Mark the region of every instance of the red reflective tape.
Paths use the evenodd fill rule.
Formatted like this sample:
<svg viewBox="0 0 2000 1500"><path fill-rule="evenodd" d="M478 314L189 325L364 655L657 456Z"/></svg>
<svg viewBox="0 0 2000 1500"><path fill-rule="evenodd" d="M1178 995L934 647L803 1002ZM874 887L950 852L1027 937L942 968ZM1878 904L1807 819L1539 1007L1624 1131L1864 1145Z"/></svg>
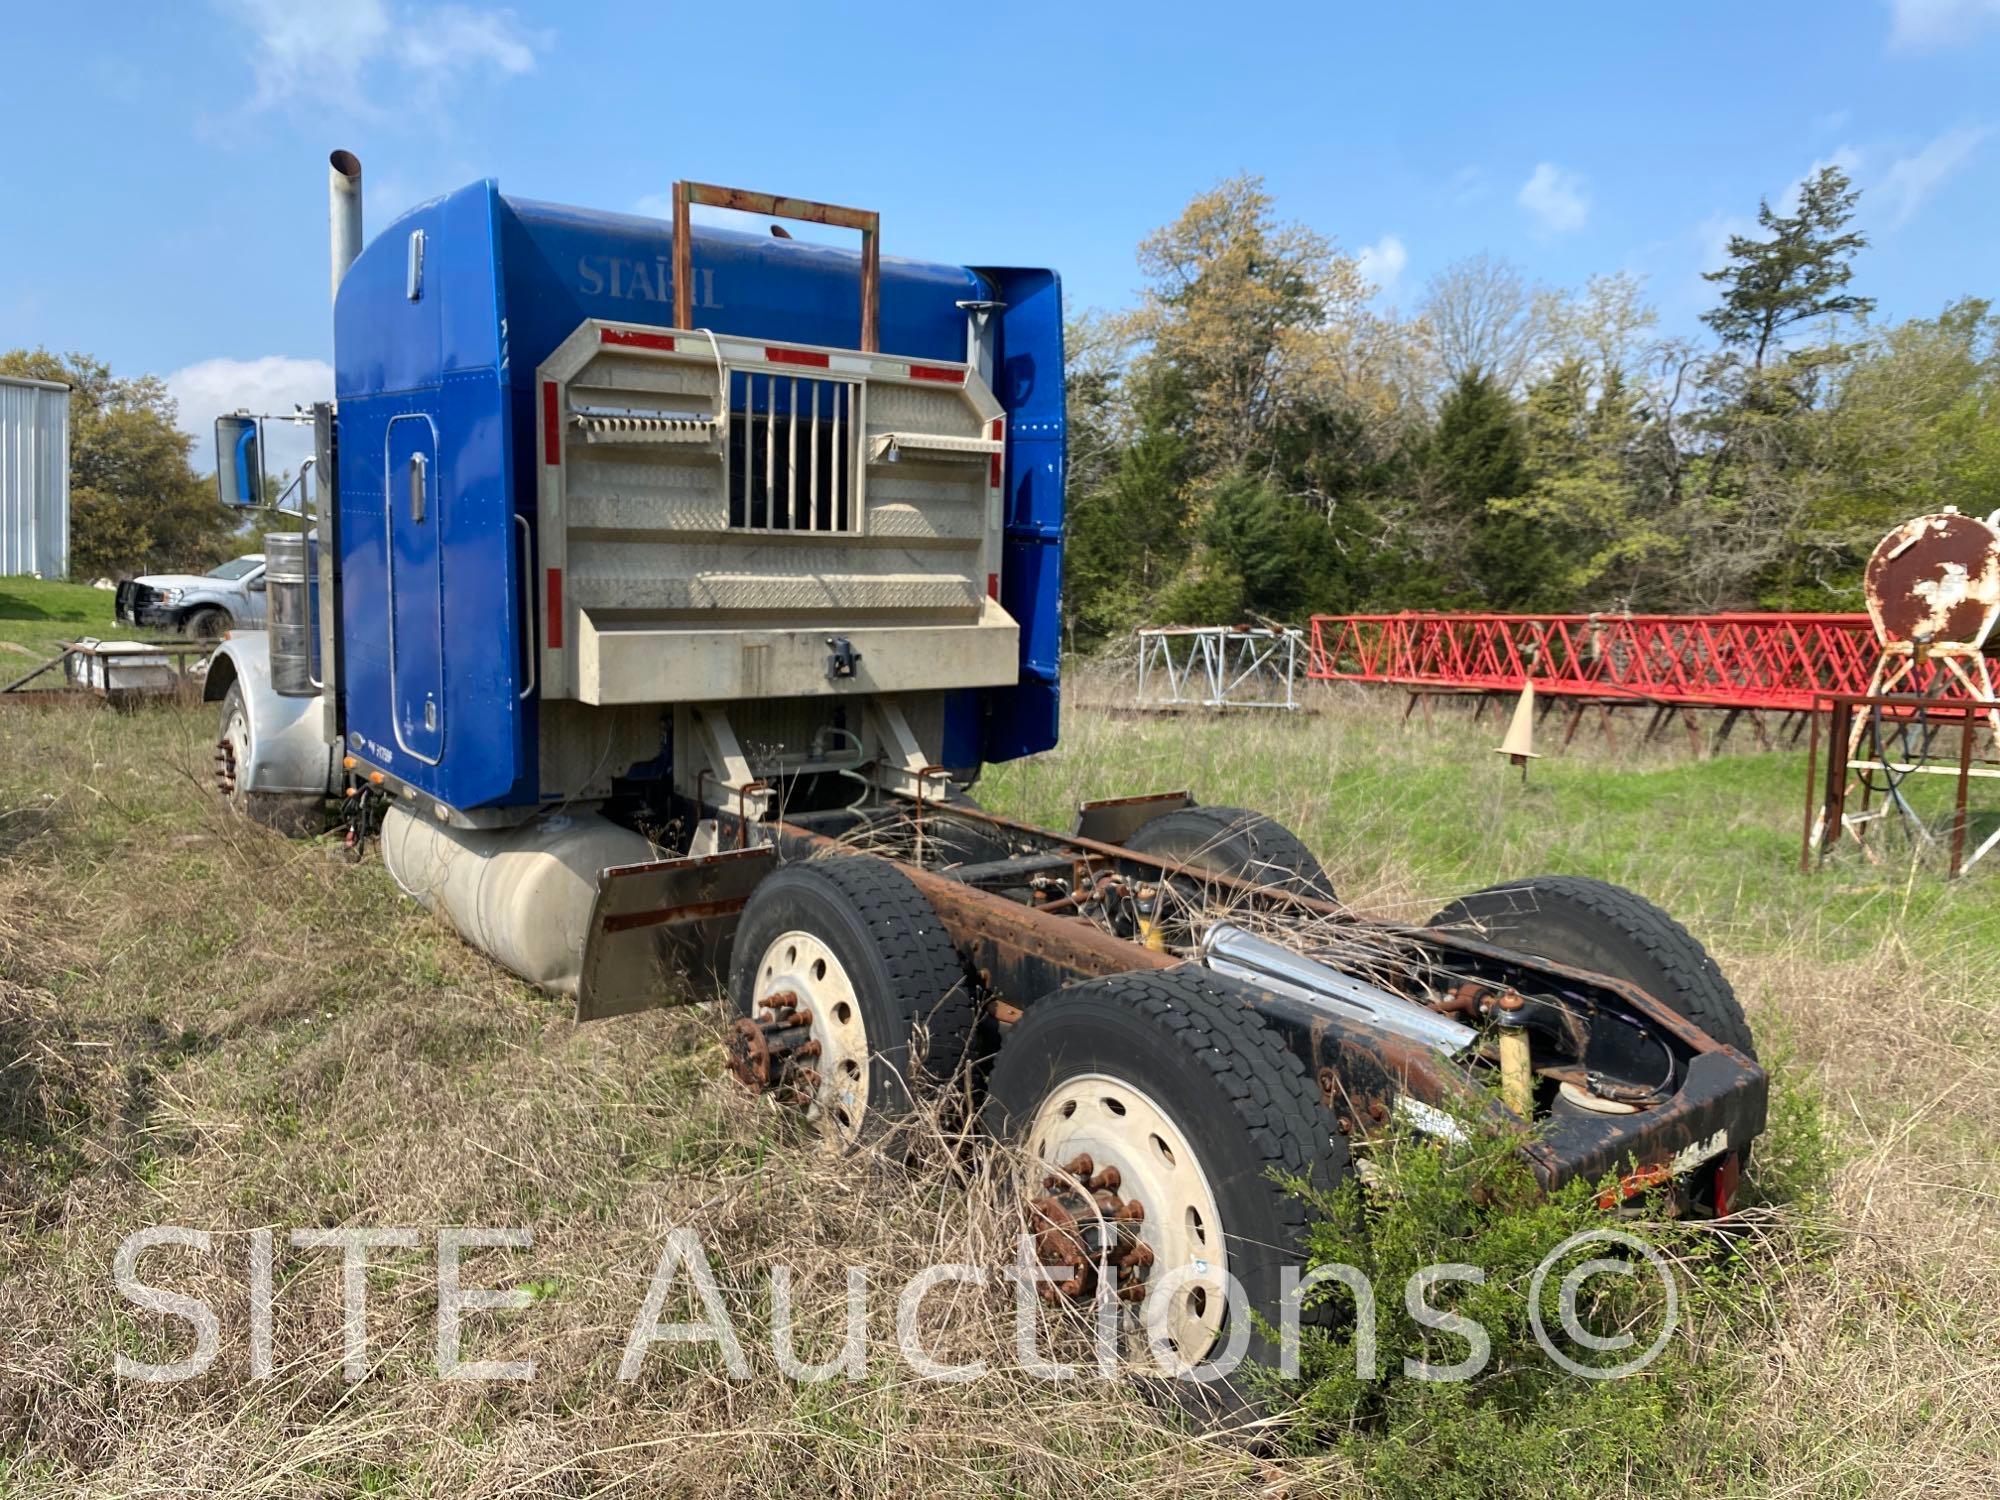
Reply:
<svg viewBox="0 0 2000 1500"><path fill-rule="evenodd" d="M999 597L999 574L995 572L989 572L987 580L987 593L988 597L997 601Z"/></svg>
<svg viewBox="0 0 2000 1500"><path fill-rule="evenodd" d="M674 336L641 331L605 328L601 330L601 342L606 345L637 347L672 352L676 346Z"/></svg>
<svg viewBox="0 0 2000 1500"><path fill-rule="evenodd" d="M554 382L548 381L543 383L543 428L545 455L545 465L553 466L560 464L561 448L558 388Z"/></svg>
<svg viewBox="0 0 2000 1500"><path fill-rule="evenodd" d="M989 486L998 489L1002 481L1002 455L996 452L991 457ZM1004 418L997 417L991 420L990 429L991 439L997 442L1002 440L1004 435Z"/></svg>
<svg viewBox="0 0 2000 1500"><path fill-rule="evenodd" d="M767 359L772 362L825 368L830 366L830 360L827 354L810 351L786 349L768 346L764 350Z"/></svg>
<svg viewBox="0 0 2000 1500"><path fill-rule="evenodd" d="M998 489L1002 481L1002 459L1000 453L993 453L990 458L990 465L989 486Z"/></svg>
<svg viewBox="0 0 2000 1500"><path fill-rule="evenodd" d="M564 642L563 588L562 569L550 566L546 571L547 581L547 621L545 637L549 649L562 649Z"/></svg>
<svg viewBox="0 0 2000 1500"><path fill-rule="evenodd" d="M912 379L944 383L963 384L966 377L965 371L943 367L919 365L911 365L909 372Z"/></svg>

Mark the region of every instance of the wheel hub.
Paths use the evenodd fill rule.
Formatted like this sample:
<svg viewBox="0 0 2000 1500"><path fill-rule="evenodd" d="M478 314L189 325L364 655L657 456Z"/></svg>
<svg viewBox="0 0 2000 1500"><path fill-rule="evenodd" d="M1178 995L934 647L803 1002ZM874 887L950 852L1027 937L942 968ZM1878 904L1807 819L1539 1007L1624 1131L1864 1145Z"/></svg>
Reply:
<svg viewBox="0 0 2000 1500"><path fill-rule="evenodd" d="M851 1141L859 1135L868 1100L870 1049L857 992L841 961L824 939L797 929L777 937L759 959L752 1015L733 1023L728 1042L729 1065L736 1076L756 1092L773 1092L804 1108L808 1120L839 1139Z"/></svg>
<svg viewBox="0 0 2000 1500"><path fill-rule="evenodd" d="M810 1038L811 1013L801 1009L798 995L786 990L761 1002L755 1018L739 1018L732 1027L727 1044L730 1070L756 1093L773 1089L809 1100L819 1087L820 1074L809 1064L821 1054L821 1045Z"/></svg>
<svg viewBox="0 0 2000 1500"><path fill-rule="evenodd" d="M1029 1221L1040 1264L1045 1268L1065 1268L1069 1276L1041 1282L1039 1290L1044 1301L1052 1305L1063 1300L1094 1301L1102 1278L1107 1272L1114 1278L1115 1294L1123 1302L1141 1301L1155 1254L1140 1236L1146 1210L1140 1200L1120 1198L1121 1174L1113 1165L1098 1169L1089 1154L1080 1154L1043 1180L1044 1193L1029 1205Z"/></svg>
<svg viewBox="0 0 2000 1500"><path fill-rule="evenodd" d="M240 761L238 737L240 724L233 718L222 736L217 742L213 759L216 785L224 797L233 797L237 790Z"/></svg>
<svg viewBox="0 0 2000 1500"><path fill-rule="evenodd" d="M1220 1339L1227 1307L1227 1259L1220 1208L1186 1133L1149 1095L1125 1080L1099 1073L1066 1079L1041 1103L1027 1136L1028 1147L1043 1171L1042 1192L1027 1206L1028 1229L1051 1279L1041 1287L1045 1300L1093 1300L1103 1287L1133 1308L1139 1322L1183 1361L1198 1363ZM1163 1276L1178 1272L1163 1305L1159 1305Z"/></svg>

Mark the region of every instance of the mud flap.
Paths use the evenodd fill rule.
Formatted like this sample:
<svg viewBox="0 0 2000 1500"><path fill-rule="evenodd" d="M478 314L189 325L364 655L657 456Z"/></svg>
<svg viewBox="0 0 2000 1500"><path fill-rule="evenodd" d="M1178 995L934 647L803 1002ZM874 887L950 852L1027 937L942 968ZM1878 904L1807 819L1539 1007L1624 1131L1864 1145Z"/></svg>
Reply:
<svg viewBox="0 0 2000 1500"><path fill-rule="evenodd" d="M607 868L601 872L586 941L577 996L577 1021L590 1021L660 1005L693 1003L713 998L739 915L754 888L776 865L776 850L764 847Z"/></svg>
<svg viewBox="0 0 2000 1500"><path fill-rule="evenodd" d="M1190 792L1180 791L1092 801L1081 804L1072 832L1074 836L1108 844L1121 845L1153 818L1197 805Z"/></svg>

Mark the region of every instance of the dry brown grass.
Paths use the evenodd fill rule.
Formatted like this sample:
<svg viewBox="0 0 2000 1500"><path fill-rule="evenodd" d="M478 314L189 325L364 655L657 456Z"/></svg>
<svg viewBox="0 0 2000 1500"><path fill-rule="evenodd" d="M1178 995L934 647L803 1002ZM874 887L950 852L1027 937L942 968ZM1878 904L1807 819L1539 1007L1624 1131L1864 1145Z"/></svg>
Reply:
<svg viewBox="0 0 2000 1500"><path fill-rule="evenodd" d="M507 979L396 895L382 874L229 822L199 787L210 725L200 710L0 717L0 1122L0 1321L0 1493L806 1494L1295 1495L1349 1490L1356 1470L1343 1455L1252 1457L1240 1441L1199 1437L1123 1385L1052 1386L1003 1368L964 1386L915 1381L893 1358L893 1289L932 1260L1003 1263L1012 1220L956 1154L933 1151L920 1166L827 1158L773 1108L724 1082L712 1008L677 1009L577 1029L560 1005ZM1825 1099L1844 1151L1825 1203L1782 1210L1770 1231L1785 1243L1747 1310L1711 1309L1689 1336L1735 1374L1756 1469L1696 1492L2000 1493L1994 1390L2000 1365L2000 1024L1983 982L2000 948L1977 900L1856 868L1796 890L1769 872L1756 809L1792 837L1791 804L1755 781L1735 804L1665 750L1629 762L1679 813L1619 812L1588 761L1540 764L1525 804L1462 723L1401 733L1371 707L1298 724L1141 724L1078 713L1059 753L983 787L989 805L1049 820L1076 798L1190 783L1207 799L1261 807L1301 829L1357 905L1419 919L1467 886L1561 860L1638 885L1681 912L1724 958L1790 1086ZM290 1227L342 1225L532 1225L534 1249L470 1256L467 1283L532 1287L530 1308L467 1317L467 1357L538 1361L531 1385L471 1385L434 1377L432 1250L382 1253L370 1279L370 1377L342 1380L337 1257L281 1246ZM638 1383L614 1375L667 1228L700 1228L754 1363L751 1382L726 1381L713 1354L656 1346ZM216 1230L217 1254L152 1251L148 1279L209 1297L222 1319L222 1357L206 1377L170 1387L116 1381L111 1358L185 1355L186 1329L123 1304L108 1269L122 1235L161 1222ZM863 1382L803 1387L780 1378L768 1352L767 1264L795 1266L812 1358L832 1352L842 1265L871 1269L877 1353ZM940 1355L1011 1349L1008 1295L941 1289L925 1304ZM255 1228L279 1230L275 1376L249 1380L245 1256Z"/></svg>

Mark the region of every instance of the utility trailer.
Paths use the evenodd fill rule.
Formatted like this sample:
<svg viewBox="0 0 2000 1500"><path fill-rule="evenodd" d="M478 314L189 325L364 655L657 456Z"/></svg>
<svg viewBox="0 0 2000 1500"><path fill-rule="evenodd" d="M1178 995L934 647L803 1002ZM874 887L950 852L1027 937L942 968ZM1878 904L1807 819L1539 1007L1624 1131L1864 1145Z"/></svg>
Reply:
<svg viewBox="0 0 2000 1500"><path fill-rule="evenodd" d="M1228 1281L1275 1323L1283 1268L1301 1254L1307 1211L1279 1176L1332 1186L1357 1168L1350 1146L1389 1129L1450 1138L1482 1119L1512 1130L1540 1182L1617 1179L1616 1200L1655 1189L1692 1214L1728 1214L1741 1162L1765 1121L1766 1081L1730 986L1689 933L1636 895L1593 881L1549 877L1471 894L1419 928L1356 920L1298 838L1265 816L1172 793L1086 804L1066 833L995 817L968 795L981 765L1046 750L1056 742L1064 442L1060 287L1051 271L884 262L872 213L683 182L670 225L510 199L483 182L412 210L361 251L358 161L332 160L337 400L317 413L320 504L311 584L274 586L272 635L225 642L207 680L222 709L221 788L251 815L290 825L334 798L357 834L375 825L394 878L500 964L573 1001L583 1021L725 993L730 1069L791 1103L836 1146L877 1138L953 1079L1030 1163L1027 1212L1057 1297L1115 1296L1194 1364L1235 1333ZM692 227L702 204L857 230L860 251Z"/></svg>

